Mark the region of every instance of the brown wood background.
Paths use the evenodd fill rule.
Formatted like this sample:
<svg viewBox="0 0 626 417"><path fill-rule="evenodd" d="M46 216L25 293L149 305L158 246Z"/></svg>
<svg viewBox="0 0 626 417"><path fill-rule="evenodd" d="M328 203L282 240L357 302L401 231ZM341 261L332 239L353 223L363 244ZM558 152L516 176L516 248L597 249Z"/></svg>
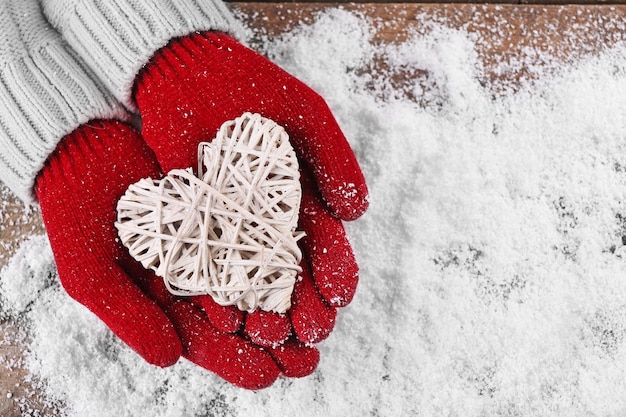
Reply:
<svg viewBox="0 0 626 417"><path fill-rule="evenodd" d="M477 1L465 0L434 1L432 0L414 0L401 3L418 4L463 4L508 4L531 5L576 5L593 4L604 5L625 4L626 0L475 0ZM335 5L341 4L360 3L366 3L370 4L383 3L395 4L400 3L396 0L373 0L365 2L363 1L346 1L324 0L306 0L278 2L274 0L263 1L255 0L246 0L242 1L232 2L236 4L247 3L269 3L298 4L321 3ZM233 0L226 0L230 2Z"/></svg>
<svg viewBox="0 0 626 417"><path fill-rule="evenodd" d="M623 39L626 25L626 6L615 0L599 1L519 1L507 0L495 2L470 3L461 0L443 3L400 3L378 2L357 4L336 2L310 3L237 2L231 4L246 23L271 39L299 24L313 21L317 13L329 7L338 7L359 12L378 23L374 43L401 42L410 35L423 30L417 19L418 15L443 22L452 27L463 28L477 35L476 51L486 67L484 83L496 86L505 79L509 84L533 75L528 69L523 67L504 73L494 71L496 64L519 57L525 49L531 48L540 52L548 52L565 62L580 55L594 53ZM15 334L20 325L5 320L0 322L0 417L20 417L20 403L28 409L41 410L44 415L54 415L54 410L46 409L39 393L33 388L20 364L24 347L15 341ZM0 230L0 268L5 265L21 242L30 235L44 233L38 211L28 211L4 189L0 188L0 220L3 226ZM399 85L408 74L394 73L395 80ZM385 70L373 62L370 70Z"/></svg>

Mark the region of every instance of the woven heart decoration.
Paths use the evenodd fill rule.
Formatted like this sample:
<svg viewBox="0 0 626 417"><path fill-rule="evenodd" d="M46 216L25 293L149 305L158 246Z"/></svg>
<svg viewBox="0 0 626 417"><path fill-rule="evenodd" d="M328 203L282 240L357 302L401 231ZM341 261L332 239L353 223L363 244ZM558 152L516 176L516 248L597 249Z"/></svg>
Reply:
<svg viewBox="0 0 626 417"><path fill-rule="evenodd" d="M143 179L131 185L118 202L116 226L121 240L134 258L163 278L168 290L177 295L192 295L209 294L220 305L235 305L243 311L263 310L283 313L288 310L302 255L296 241L304 234L296 232L301 196L297 158L285 130L274 122L257 114L246 113L240 117L223 124L213 142L200 144L198 150L198 175L190 169L173 170L163 179Z"/></svg>

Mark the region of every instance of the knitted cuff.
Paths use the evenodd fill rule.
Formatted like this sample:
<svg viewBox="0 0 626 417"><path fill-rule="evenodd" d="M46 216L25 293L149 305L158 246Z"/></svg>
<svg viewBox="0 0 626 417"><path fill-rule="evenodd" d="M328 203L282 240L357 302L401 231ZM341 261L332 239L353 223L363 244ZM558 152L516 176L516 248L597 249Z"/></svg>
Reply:
<svg viewBox="0 0 626 417"><path fill-rule="evenodd" d="M132 95L133 86L137 75L157 51L166 45L171 39L188 35L194 32L211 30L227 32L236 31L237 24L233 16L221 0L42 0L44 12L52 24L60 31L67 41L81 56L119 100L132 110L137 111Z"/></svg>
<svg viewBox="0 0 626 417"><path fill-rule="evenodd" d="M93 75L84 64L67 47L59 36L46 22L36 1L8 0L0 3L0 22L3 29L0 39L0 179L20 198L29 204L35 201L33 190L35 179L47 159L61 139L81 125L93 119L106 118L127 118L126 112L105 88L93 81Z"/></svg>

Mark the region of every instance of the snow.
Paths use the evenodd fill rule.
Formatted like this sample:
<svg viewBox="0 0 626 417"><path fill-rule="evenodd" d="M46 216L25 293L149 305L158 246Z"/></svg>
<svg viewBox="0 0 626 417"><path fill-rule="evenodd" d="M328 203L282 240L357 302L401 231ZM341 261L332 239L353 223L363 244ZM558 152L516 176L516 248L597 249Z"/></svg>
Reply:
<svg viewBox="0 0 626 417"><path fill-rule="evenodd" d="M97 319L66 296L54 278L53 260L46 238L36 236L23 245L0 275L1 312L19 320L27 330L30 341L27 365L31 373L41 379L46 397L65 405L66 416L247 416L349 416L626 415L626 209L626 46L618 43L598 54L585 55L563 66L553 64L533 69L533 80L495 92L479 80L485 77L476 53L477 40L462 30L453 30L434 21L431 29L400 44L372 45L369 24L356 14L335 10L268 43L266 52L273 60L318 90L329 103L361 161L371 193L371 207L364 217L346 225L361 266L361 282L353 303L340 311L335 332L320 346L322 360L317 373L305 379L283 379L260 393L240 390L183 361L165 370L150 367L117 341ZM360 72L375 56L387 60L388 73ZM414 84L392 85L390 73L416 74Z"/></svg>

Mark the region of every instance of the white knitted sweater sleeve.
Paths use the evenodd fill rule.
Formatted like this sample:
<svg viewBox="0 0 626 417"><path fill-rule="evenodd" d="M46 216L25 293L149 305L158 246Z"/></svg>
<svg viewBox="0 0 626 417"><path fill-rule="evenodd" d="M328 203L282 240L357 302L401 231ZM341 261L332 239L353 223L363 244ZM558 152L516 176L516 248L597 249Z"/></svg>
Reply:
<svg viewBox="0 0 626 417"><path fill-rule="evenodd" d="M58 29L66 40L80 55L118 99L132 111L137 111L132 96L132 90L136 76L156 52L167 44L171 39L188 35L194 32L213 30L233 33L238 30L237 22L222 0L41 0L48 20Z"/></svg>
<svg viewBox="0 0 626 417"><path fill-rule="evenodd" d="M94 76L85 64L71 51L45 19L37 0L1 0L0 5L0 180L20 198L29 203L35 202L33 190L36 177L57 144L64 136L90 120L100 118L126 118L126 113L104 86L94 81Z"/></svg>

